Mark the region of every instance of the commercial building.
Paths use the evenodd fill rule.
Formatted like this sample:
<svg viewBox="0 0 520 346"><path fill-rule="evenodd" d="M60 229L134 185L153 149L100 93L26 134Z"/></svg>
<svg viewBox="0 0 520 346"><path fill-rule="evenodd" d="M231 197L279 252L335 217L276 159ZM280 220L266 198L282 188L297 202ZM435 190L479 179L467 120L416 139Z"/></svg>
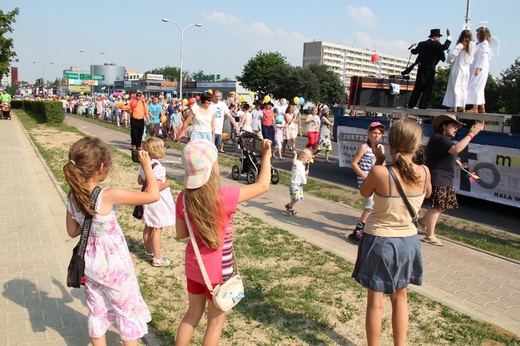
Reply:
<svg viewBox="0 0 520 346"><path fill-rule="evenodd" d="M393 55L382 53L367 49L359 48L333 43L321 41L304 42L303 59L303 66L304 68L314 63L327 66L331 70L337 74L348 90L350 89L350 77L355 76L375 76L383 78L390 78L401 77L401 72L416 59L403 57L398 57ZM410 80L415 80L416 74L416 69L410 75ZM375 62L372 61L375 54L379 55L379 60Z"/></svg>

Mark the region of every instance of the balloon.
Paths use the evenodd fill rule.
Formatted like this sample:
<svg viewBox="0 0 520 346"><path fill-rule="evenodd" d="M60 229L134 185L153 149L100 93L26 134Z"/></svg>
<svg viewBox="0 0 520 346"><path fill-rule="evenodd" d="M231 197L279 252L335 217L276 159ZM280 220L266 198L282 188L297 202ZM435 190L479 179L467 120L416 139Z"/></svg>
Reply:
<svg viewBox="0 0 520 346"><path fill-rule="evenodd" d="M245 95L241 95L239 98L239 101L242 103L246 102L246 97Z"/></svg>
<svg viewBox="0 0 520 346"><path fill-rule="evenodd" d="M182 101L183 105L187 105L188 104L188 100L187 99L183 99Z"/></svg>
<svg viewBox="0 0 520 346"><path fill-rule="evenodd" d="M249 92L249 94L250 98L254 99L254 94L255 96L254 92Z"/></svg>
<svg viewBox="0 0 520 346"><path fill-rule="evenodd" d="M101 100L104 100L104 96L103 93L100 97Z"/></svg>
<svg viewBox="0 0 520 346"><path fill-rule="evenodd" d="M160 118L161 123L165 123L167 121L167 117L164 115L163 114Z"/></svg>
<svg viewBox="0 0 520 346"><path fill-rule="evenodd" d="M132 110L136 108L137 106L137 99L136 101L135 99L130 102L130 107Z"/></svg>
<svg viewBox="0 0 520 346"><path fill-rule="evenodd" d="M196 101L198 102L200 100L200 96L197 95L195 98Z"/></svg>
<svg viewBox="0 0 520 346"><path fill-rule="evenodd" d="M124 107L124 103L121 101L118 102L118 107L121 109L125 108Z"/></svg>
<svg viewBox="0 0 520 346"><path fill-rule="evenodd" d="M188 102L190 106L194 104L195 103L195 99L194 98L190 98L188 101Z"/></svg>
<svg viewBox="0 0 520 346"><path fill-rule="evenodd" d="M371 57L371 62L374 63L375 63L380 60L380 56L379 55L375 53L375 55L374 53Z"/></svg>
<svg viewBox="0 0 520 346"><path fill-rule="evenodd" d="M115 98L114 97L111 93L109 96L109 100L111 101Z"/></svg>
<svg viewBox="0 0 520 346"><path fill-rule="evenodd" d="M264 98L264 103L266 103L270 102L270 96L268 95L267 94Z"/></svg>
<svg viewBox="0 0 520 346"><path fill-rule="evenodd" d="M229 139L229 137L228 133L222 133L222 138L224 141Z"/></svg>
<svg viewBox="0 0 520 346"><path fill-rule="evenodd" d="M213 94L213 90L212 89L208 89L207 92L211 94Z"/></svg>
<svg viewBox="0 0 520 346"><path fill-rule="evenodd" d="M293 100L295 105L299 105L300 101L299 97L295 96Z"/></svg>
<svg viewBox="0 0 520 346"><path fill-rule="evenodd" d="M305 102L304 98L302 97L300 97L300 98L299 102L300 100L299 104L303 106Z"/></svg>
<svg viewBox="0 0 520 346"><path fill-rule="evenodd" d="M130 94L129 96L129 94L125 94L124 97L125 99L129 99Z"/></svg>

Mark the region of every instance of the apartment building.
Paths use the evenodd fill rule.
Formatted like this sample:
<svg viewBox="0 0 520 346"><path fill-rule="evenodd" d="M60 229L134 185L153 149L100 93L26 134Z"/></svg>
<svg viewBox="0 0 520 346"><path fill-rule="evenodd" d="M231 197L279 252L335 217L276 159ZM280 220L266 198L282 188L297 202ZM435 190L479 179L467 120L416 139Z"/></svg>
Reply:
<svg viewBox="0 0 520 346"><path fill-rule="evenodd" d="M322 41L304 42L303 59L303 66L304 68L314 63L328 66L333 71L337 74L348 90L349 90L351 76L375 76L383 78L393 78L397 76L401 77L401 72L416 59L413 55L410 60L406 57L400 57L371 50ZM380 60L376 62L372 62L372 56L375 54L379 55ZM416 68L410 75L410 80L415 80L416 76Z"/></svg>

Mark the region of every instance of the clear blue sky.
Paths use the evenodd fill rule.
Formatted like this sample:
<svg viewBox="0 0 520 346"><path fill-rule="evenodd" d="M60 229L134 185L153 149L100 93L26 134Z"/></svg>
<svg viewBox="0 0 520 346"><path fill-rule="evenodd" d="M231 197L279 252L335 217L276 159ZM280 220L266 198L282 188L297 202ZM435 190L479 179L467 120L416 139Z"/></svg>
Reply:
<svg viewBox="0 0 520 346"><path fill-rule="evenodd" d="M42 75L42 66L31 62L54 63L45 67L45 78L50 81L62 75L62 71L72 66L88 69L93 58L79 50L106 53L95 57L95 64L112 63L140 72L167 65L179 67L180 31L175 25L161 22L161 18L169 18L183 27L194 22L203 24L202 28L188 27L184 34L184 71L195 72L201 70L207 74L220 74L231 79L242 73L243 66L260 51L281 53L292 66L302 66L303 43L315 40L327 41L375 50L379 52L407 57L409 44L426 39L431 28L440 28L443 33L449 27L455 42L465 21L467 0L438 0L434 2L421 0L405 0L389 1L373 0L271 1L232 1L222 0L186 2L160 0L152 1L46 0L1 0L0 9L6 12L19 6L20 12L14 25L14 48L18 55L19 80L33 82ZM520 0L472 0L471 12L472 32L483 20L501 43L500 55L491 62L491 74L496 77L512 65L520 55L520 25L518 21Z"/></svg>

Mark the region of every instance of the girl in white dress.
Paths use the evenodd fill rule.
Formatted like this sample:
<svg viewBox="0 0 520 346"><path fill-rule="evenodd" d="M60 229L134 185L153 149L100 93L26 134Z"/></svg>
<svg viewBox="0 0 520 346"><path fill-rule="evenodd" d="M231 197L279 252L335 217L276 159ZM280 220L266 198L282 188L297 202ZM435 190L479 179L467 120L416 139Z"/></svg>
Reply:
<svg viewBox="0 0 520 346"><path fill-rule="evenodd" d="M115 211L117 205L140 205L156 202L159 198L159 190L152 171L150 159L146 151L139 151L138 156L146 177L150 182L146 191L131 191L114 188L103 188L95 203L91 206L90 197L92 191L106 179L112 165L110 150L99 138L85 137L72 145L69 151L69 160L63 167L64 174L70 190L67 200L66 226L69 236L73 238L81 234L86 214L93 215L92 222L85 252L85 274L86 278L85 293L88 310L88 333L94 346L106 346L106 332L111 323L117 327L125 346L138 346L138 339L148 333L147 324L151 319L150 312L141 294L126 241L117 220Z"/></svg>
<svg viewBox="0 0 520 346"><path fill-rule="evenodd" d="M476 35L478 42L476 45L475 51L474 60L470 67L470 76L468 92L466 103L473 105L472 109L468 112L477 113L485 113L485 96L484 92L488 77L490 63L490 37L491 37L489 29L485 27L481 27L476 30Z"/></svg>
<svg viewBox="0 0 520 346"><path fill-rule="evenodd" d="M170 266L171 260L163 258L161 250L161 239L163 228L175 225L175 206L170 187L172 185L172 181L166 178L166 170L159 160L164 157L164 143L162 139L155 137L150 137L144 142L143 149L147 151L151 159L152 168L160 193L160 197L159 201L149 204L143 206L143 219L145 222L145 227L143 233L143 240L146 250L146 257L154 267L165 266ZM147 180L142 166L140 166L138 172L138 183L141 185Z"/></svg>
<svg viewBox="0 0 520 346"><path fill-rule="evenodd" d="M473 61L474 45L472 41L471 30L463 30L460 35L454 50L449 53L446 62L451 65L451 69L445 96L444 95L443 105L450 108L449 111L464 112L470 76L470 65Z"/></svg>

